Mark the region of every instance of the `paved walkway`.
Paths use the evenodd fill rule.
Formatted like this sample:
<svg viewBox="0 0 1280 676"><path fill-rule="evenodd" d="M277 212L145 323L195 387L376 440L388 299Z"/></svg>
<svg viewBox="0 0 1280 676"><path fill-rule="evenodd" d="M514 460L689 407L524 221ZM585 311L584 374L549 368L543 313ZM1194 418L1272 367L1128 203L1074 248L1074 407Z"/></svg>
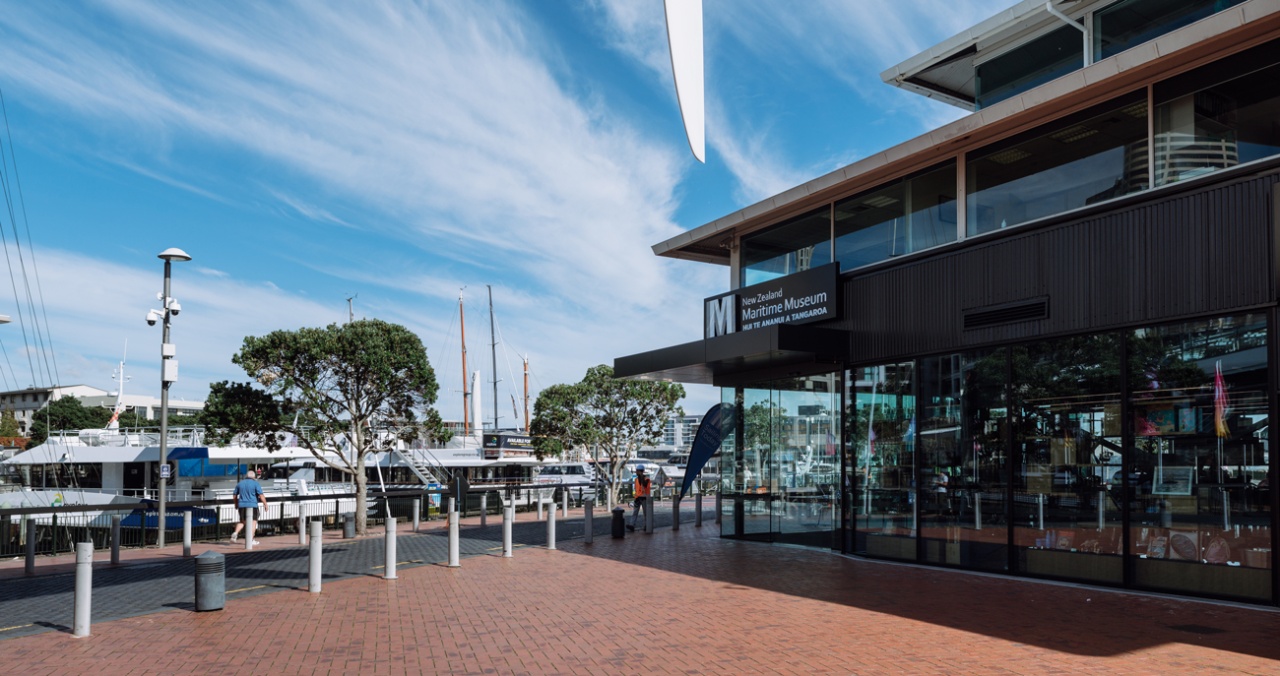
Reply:
<svg viewBox="0 0 1280 676"><path fill-rule="evenodd" d="M277 581L278 594L229 594L225 611L199 613L183 607L105 622L96 612L91 637L76 640L65 628L0 641L7 672L24 674L113 673L295 674L484 673L516 674L967 673L1018 674L1087 673L1277 673L1280 669L1280 611L858 560L807 549L722 540L710 521L702 528L662 529L651 535L629 533L624 540L565 541L556 552L533 546L518 549L510 560L484 552L463 560L460 569L428 564L401 568L398 580L388 582L366 572L326 583L320 595L305 592L305 578ZM306 559L294 538L292 546L229 558L272 555ZM17 578L0 581L6 595Z"/></svg>

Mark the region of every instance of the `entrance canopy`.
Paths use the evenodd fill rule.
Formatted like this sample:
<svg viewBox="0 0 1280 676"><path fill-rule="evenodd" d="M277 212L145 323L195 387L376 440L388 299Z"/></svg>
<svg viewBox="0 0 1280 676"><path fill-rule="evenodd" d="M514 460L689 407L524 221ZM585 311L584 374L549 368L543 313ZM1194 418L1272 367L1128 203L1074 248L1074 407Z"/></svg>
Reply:
<svg viewBox="0 0 1280 676"><path fill-rule="evenodd" d="M849 333L803 325L776 324L767 327L710 338L615 359L614 376L622 378L669 381L725 387L779 378L804 376L833 371L849 359L851 342Z"/></svg>

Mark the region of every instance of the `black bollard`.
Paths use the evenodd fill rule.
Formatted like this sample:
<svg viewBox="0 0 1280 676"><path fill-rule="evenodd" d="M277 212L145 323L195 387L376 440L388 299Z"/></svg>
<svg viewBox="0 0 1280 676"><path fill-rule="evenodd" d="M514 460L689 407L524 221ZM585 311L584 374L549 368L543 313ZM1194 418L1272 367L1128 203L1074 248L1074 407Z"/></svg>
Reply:
<svg viewBox="0 0 1280 676"><path fill-rule="evenodd" d="M619 506L612 509L612 520L611 524L612 530L612 538L617 539L623 539L625 536L625 509Z"/></svg>

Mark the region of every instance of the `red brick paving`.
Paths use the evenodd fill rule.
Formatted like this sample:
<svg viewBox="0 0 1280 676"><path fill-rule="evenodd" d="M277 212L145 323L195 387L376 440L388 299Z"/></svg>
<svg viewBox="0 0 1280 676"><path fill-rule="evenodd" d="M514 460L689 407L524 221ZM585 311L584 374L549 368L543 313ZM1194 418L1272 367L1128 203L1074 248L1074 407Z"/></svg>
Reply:
<svg viewBox="0 0 1280 676"><path fill-rule="evenodd" d="M512 560L494 556L463 559L461 569L432 566L402 569L396 582L369 577L325 583L323 594L287 591L237 600L231 593L224 611L201 613L177 610L92 625L92 636L81 640L58 631L2 641L5 671L27 675L80 673L327 674L455 673L542 674L654 674L973 673L998 674L1113 673L1280 673L1280 611L865 561L804 549L720 540L711 525L614 540L598 537L594 545L563 541L558 551L523 547ZM1197 625L1223 631L1196 635L1172 626Z"/></svg>

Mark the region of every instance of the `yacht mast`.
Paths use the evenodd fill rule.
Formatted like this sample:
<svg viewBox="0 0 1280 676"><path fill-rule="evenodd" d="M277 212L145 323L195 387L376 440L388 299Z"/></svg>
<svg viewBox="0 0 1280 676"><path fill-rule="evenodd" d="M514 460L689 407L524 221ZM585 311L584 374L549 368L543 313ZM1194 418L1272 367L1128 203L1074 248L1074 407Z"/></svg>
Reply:
<svg viewBox="0 0 1280 676"><path fill-rule="evenodd" d="M464 438L469 436L469 401L468 382L467 353L465 339L465 321L462 290L460 289L458 301L461 331L461 354L463 383L463 408Z"/></svg>
<svg viewBox="0 0 1280 676"><path fill-rule="evenodd" d="M490 321L491 327L491 355L493 371L493 384L494 420L493 429L494 433L498 433L499 427L498 422L499 418L497 385L499 381L496 376L497 372L496 365L496 334L495 329L492 299L492 290L491 285L486 285L488 292Z"/></svg>

